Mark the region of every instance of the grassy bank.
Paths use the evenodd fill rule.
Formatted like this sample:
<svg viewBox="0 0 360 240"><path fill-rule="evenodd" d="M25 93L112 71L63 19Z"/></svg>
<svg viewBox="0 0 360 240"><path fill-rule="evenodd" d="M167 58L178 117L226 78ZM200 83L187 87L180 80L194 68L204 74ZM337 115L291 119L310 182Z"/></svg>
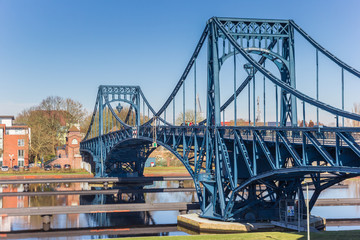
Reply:
<svg viewBox="0 0 360 240"><path fill-rule="evenodd" d="M0 170L0 179L1 177L16 176L32 176L51 175L76 175L80 174L82 175L86 174L90 176L93 174L90 174L86 171L82 169L64 170L56 170L46 171L42 169L32 169L29 171L18 171L18 172L10 170L6 172L1 172Z"/></svg>
<svg viewBox="0 0 360 240"><path fill-rule="evenodd" d="M179 166L181 167L148 167L144 169L144 175L147 176L188 176L189 174L185 167L183 166Z"/></svg>
<svg viewBox="0 0 360 240"><path fill-rule="evenodd" d="M252 233L230 234L204 235L180 236L175 236L161 237L162 240L224 240L222 239L231 240L267 240L271 239L278 240L306 240L307 238L306 233L295 233L273 232L256 232ZM349 240L356 240L360 239L360 231L337 231L335 232L329 232L311 233L311 240L342 240L344 239ZM137 238L134 238L134 240L152 240L159 239L159 237L141 237ZM119 240L121 238L114 238Z"/></svg>

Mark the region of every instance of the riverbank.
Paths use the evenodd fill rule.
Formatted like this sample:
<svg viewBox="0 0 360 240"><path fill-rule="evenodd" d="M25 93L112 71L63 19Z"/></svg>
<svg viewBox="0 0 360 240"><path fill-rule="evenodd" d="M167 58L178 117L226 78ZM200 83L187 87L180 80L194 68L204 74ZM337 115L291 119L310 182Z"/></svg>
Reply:
<svg viewBox="0 0 360 240"><path fill-rule="evenodd" d="M307 237L306 233L299 233L277 232L256 232L252 233L228 234L204 235L168 236L162 236L161 239L164 240L221 240L225 239L230 240L266 240L270 239L277 240L306 240ZM327 232L311 233L311 240L342 240L344 239L349 240L353 240L360 239L360 230L354 231L341 231ZM135 240L152 240L159 239L158 235L157 237L140 237L132 238ZM114 238L111 240L119 240L123 238Z"/></svg>
<svg viewBox="0 0 360 240"><path fill-rule="evenodd" d="M144 175L145 177L164 176L190 176L190 175L186 169L186 168L182 166L178 167L174 167L170 166L172 167L146 167L144 170Z"/></svg>
<svg viewBox="0 0 360 240"><path fill-rule="evenodd" d="M71 170L51 171L38 170L36 171L32 171L10 172L0 172L0 179L3 180L27 179L35 179L50 178L54 179L69 178L89 178L93 177L93 174L91 174L84 170Z"/></svg>

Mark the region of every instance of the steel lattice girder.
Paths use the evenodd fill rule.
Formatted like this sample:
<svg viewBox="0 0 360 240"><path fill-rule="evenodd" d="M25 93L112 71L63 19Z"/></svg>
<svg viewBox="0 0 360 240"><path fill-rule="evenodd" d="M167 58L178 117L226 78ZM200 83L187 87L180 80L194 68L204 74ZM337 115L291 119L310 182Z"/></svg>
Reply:
<svg viewBox="0 0 360 240"><path fill-rule="evenodd" d="M294 179L300 182L295 185L299 188L301 181L306 175L332 172L340 175L333 181L329 181L329 186L342 180L360 174L360 160L354 147L356 143L349 132L343 132L339 129L321 129L321 134L317 134L319 129L256 127L220 127L216 130L221 150L218 163L207 164L211 169L210 173L205 173L204 158L205 146L207 131L205 127L198 126L192 127L185 127L159 126L156 131L158 144L169 150L181 160L193 177L198 189L199 198L203 200L202 208L204 216L222 219L231 219L243 216L256 206L260 209L265 203L269 214L262 216L258 211L259 217L264 218L274 213L279 200L279 196L295 196L297 192L286 188L280 191L274 182L281 181L285 184L293 184ZM113 152L116 145L132 141L143 141L150 145L154 137L154 127L139 127L139 139L128 138L129 134L124 130L104 135L105 139L113 139L107 141ZM238 196L243 191L247 192L252 188L266 183L269 187L272 183L273 188L267 188L267 199L261 196L250 206L244 207L248 201ZM302 153L303 145L303 136L310 133L314 136L319 136L323 138L316 141L319 145L335 158L339 159L339 165L329 166L326 155L322 155L310 140L305 141L307 153ZM337 134L346 135L348 143L339 147L342 151L341 155L336 157L336 143L333 137ZM256 159L251 158L253 141L258 145L260 150L262 146L270 156L264 157L264 150L258 151ZM198 154L198 160L190 157L195 150ZM255 161L259 167L256 173L252 170ZM199 143L199 148L195 149L194 144L195 137ZM91 145L90 140L82 143L84 147ZM183 152L183 137L185 135L186 148ZM281 141L275 142L276 136L281 136ZM217 201L222 196L222 207ZM281 149L277 159L276 149ZM199 192L201 184L204 188L203 192ZM319 187L317 191L319 193L324 189ZM316 196L311 201L313 205L316 200ZM269 161L276 161L272 166ZM307 156L305 163L302 158ZM280 148L275 148L277 143ZM220 171L215 171L217 166Z"/></svg>

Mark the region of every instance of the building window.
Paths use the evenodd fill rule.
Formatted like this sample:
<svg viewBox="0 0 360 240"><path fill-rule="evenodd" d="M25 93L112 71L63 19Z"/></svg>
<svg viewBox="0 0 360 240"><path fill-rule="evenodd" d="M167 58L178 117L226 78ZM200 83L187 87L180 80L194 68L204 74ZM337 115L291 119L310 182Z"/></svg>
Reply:
<svg viewBox="0 0 360 240"><path fill-rule="evenodd" d="M18 165L19 167L23 167L24 165L24 159L18 159Z"/></svg>
<svg viewBox="0 0 360 240"><path fill-rule="evenodd" d="M18 150L18 159L24 159L24 150Z"/></svg>
<svg viewBox="0 0 360 240"><path fill-rule="evenodd" d="M73 139L72 142L73 145L79 144L78 143L77 139Z"/></svg>
<svg viewBox="0 0 360 240"><path fill-rule="evenodd" d="M24 165L24 150L18 150L18 166L23 167Z"/></svg>
<svg viewBox="0 0 360 240"><path fill-rule="evenodd" d="M24 146L25 144L25 143L24 139L18 139L18 146Z"/></svg>
<svg viewBox="0 0 360 240"><path fill-rule="evenodd" d="M0 161L0 167L2 167L3 163L2 158Z"/></svg>

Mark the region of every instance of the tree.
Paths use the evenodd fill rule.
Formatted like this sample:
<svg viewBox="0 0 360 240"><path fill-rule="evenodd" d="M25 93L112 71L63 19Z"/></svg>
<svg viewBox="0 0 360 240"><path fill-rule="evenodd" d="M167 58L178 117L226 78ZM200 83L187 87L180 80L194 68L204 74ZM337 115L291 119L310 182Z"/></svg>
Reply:
<svg viewBox="0 0 360 240"><path fill-rule="evenodd" d="M300 126L298 127L303 127L304 125L303 120L300 120L302 121L298 124ZM307 125L308 125L306 121L305 122L305 127L307 127Z"/></svg>
<svg viewBox="0 0 360 240"><path fill-rule="evenodd" d="M71 126L77 124L81 125L85 120L86 112L81 103L73 100L69 98L65 99L57 96L50 96L45 99L37 106L26 109L17 116L16 123L25 124L31 128L30 158L35 159L43 158L47 159L51 158L51 155L55 155L55 147L65 143L65 137L67 132Z"/></svg>
<svg viewBox="0 0 360 240"><path fill-rule="evenodd" d="M352 112L358 114L360 114L360 103L354 103L353 106ZM360 122L355 120L349 120L347 121L350 126L355 127L360 127Z"/></svg>
<svg viewBox="0 0 360 240"><path fill-rule="evenodd" d="M314 123L312 120L310 120L308 126L309 127L314 127L315 124Z"/></svg>
<svg viewBox="0 0 360 240"><path fill-rule="evenodd" d="M195 123L195 112L191 110L187 110L185 113L185 121L187 122L191 122ZM178 125L181 125L183 122L183 112L179 113L177 118L175 122L177 126ZM197 119L196 118L197 125L200 121L204 120L201 113L198 112L196 115Z"/></svg>
<svg viewBox="0 0 360 240"><path fill-rule="evenodd" d="M80 124L80 132L84 138L86 134L90 125L92 117L92 114L87 114L87 116L85 116L83 121Z"/></svg>
<svg viewBox="0 0 360 240"><path fill-rule="evenodd" d="M31 135L30 154L31 158L36 161L42 158L46 158L49 154L54 154L54 139L57 135L49 128L50 124L48 124L49 120L46 115L40 113L38 108L33 107L20 113L16 119L17 122L26 124L31 130Z"/></svg>
<svg viewBox="0 0 360 240"><path fill-rule="evenodd" d="M237 126L245 126L249 125L249 122L241 118L238 118L237 121ZM230 120L229 122L229 126L234 126L235 124L234 120Z"/></svg>

